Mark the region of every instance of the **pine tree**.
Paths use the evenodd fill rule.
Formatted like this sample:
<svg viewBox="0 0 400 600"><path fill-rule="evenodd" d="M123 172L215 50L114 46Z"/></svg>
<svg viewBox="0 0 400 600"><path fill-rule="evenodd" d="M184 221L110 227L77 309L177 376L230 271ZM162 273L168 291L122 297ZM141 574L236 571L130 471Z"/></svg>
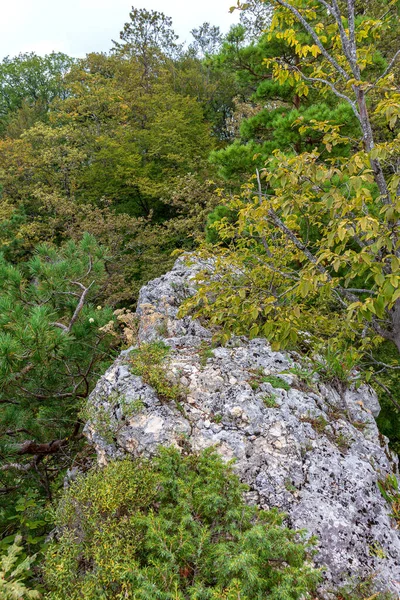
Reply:
<svg viewBox="0 0 400 600"><path fill-rule="evenodd" d="M287 153L299 153L317 148L324 153L323 133L312 127L313 122L328 121L333 124L341 124L344 135L355 136L357 129L357 122L349 106L345 103L340 103L334 94L328 94L322 99L316 91L308 88L300 82L291 82L283 77L279 80L273 77L272 67L267 65L268 60L285 61L303 70L302 62L294 48L288 45L279 32L261 32L249 42L246 28L242 25L237 25L227 35L221 51L213 60L214 68L218 70L232 70L235 74L239 89L236 110L232 118L232 128L233 142L225 148L212 152L211 159L228 182L244 182L249 174L254 173L256 168L261 169L267 158L271 157L274 151L281 150ZM352 149L351 142L343 143L334 149L334 153L349 156ZM294 25L299 44L304 46L311 42L299 26Z"/></svg>
<svg viewBox="0 0 400 600"><path fill-rule="evenodd" d="M111 337L99 329L113 319L111 308L96 307L93 303L105 277L105 254L92 237L86 235L80 243L69 242L59 250L47 245L40 245L30 261L17 267L0 258L0 437L1 441L0 476L2 494L8 494L7 514L3 515L5 530L9 533L10 522L6 518L12 508L12 500L32 487L50 499L62 470L70 465L72 455L79 448L82 424L79 417L79 411L84 400L90 392L95 382L111 359L110 351Z"/></svg>

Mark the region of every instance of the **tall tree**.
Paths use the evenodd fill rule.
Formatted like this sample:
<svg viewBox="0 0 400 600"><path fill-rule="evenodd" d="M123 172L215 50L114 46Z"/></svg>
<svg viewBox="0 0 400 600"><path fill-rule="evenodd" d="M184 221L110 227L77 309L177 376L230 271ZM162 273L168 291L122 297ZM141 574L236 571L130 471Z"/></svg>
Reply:
<svg viewBox="0 0 400 600"><path fill-rule="evenodd" d="M189 48L198 56L203 57L214 54L218 51L222 43L223 37L220 28L209 23L205 22L198 28L191 29L191 34L194 40Z"/></svg>
<svg viewBox="0 0 400 600"><path fill-rule="evenodd" d="M0 133L4 132L12 119L16 119L19 111L23 111L25 115L25 121L30 118L31 123L38 118L43 118L47 113L50 103L57 97L65 98L66 92L64 77L75 61L63 53L54 53L41 57L33 53L25 53L13 58L6 57L0 64Z"/></svg>
<svg viewBox="0 0 400 600"><path fill-rule="evenodd" d="M291 81L283 76L279 80L273 76L273 61L283 61L287 64L293 65L306 74L309 69L306 63L297 53L295 47L287 44L280 31L272 30L263 33L249 42L246 29L241 25L233 28L227 36L220 52L213 60L214 68L231 70L235 75L238 86L238 94L236 100L236 109L233 113L231 121L232 143L225 148L219 149L212 154L211 159L227 180L243 182L255 168L261 168L265 161L276 150L299 153L317 147L323 153L323 132L313 127L312 123L317 120L344 125L343 131L350 139L345 143L334 148L335 153L352 152L353 146L349 140L357 135L358 124L351 108L329 91L322 99L316 90L309 88L302 82ZM293 29L300 45L306 47L310 42L309 34L303 31L300 24L294 24ZM308 123L312 124L310 128L304 127Z"/></svg>
<svg viewBox="0 0 400 600"><path fill-rule="evenodd" d="M182 46L178 44L178 36L172 28L172 19L161 12L133 7L129 15L130 20L125 24L123 29L120 33L120 42L114 41L114 51L120 53L137 57L142 65L144 78L147 78L160 62L160 56L171 58L176 57L180 53Z"/></svg>
<svg viewBox="0 0 400 600"><path fill-rule="evenodd" d="M303 331L314 332L322 350L321 339L358 344L367 352L383 339L393 342L400 352L400 189L398 120L400 113L399 93L393 77L393 69L400 54L400 50L394 50L387 61L379 52L379 40L383 30L398 27L398 5L394 2L386 2L378 19L356 14L355 2L339 3L335 0L275 0L271 34L282 39L301 62L301 66L283 56L267 59L273 75L279 85L288 84L304 96L311 87L322 95L333 94L350 108L358 125L358 139L354 141L354 153L351 157L333 152L335 147L348 141L341 125L328 120L305 123L304 129L313 129L322 135L323 154L320 149L294 154L277 150L266 166L244 190L242 198L236 197L232 205L239 214L237 224L223 222L219 229L225 240L236 240L230 249L220 248L217 270L222 276L203 286L195 303L200 302L200 312L213 313L212 320L236 331L250 331L253 336L262 332L279 344L295 343ZM380 123L389 125L378 140L373 128L372 115ZM309 44L302 43L298 33L298 24L309 38ZM201 304L206 297L215 299L209 304Z"/></svg>
<svg viewBox="0 0 400 600"><path fill-rule="evenodd" d="M79 243L69 242L58 251L50 246L42 245L37 248L34 256L27 264L17 268L0 257L0 403L1 407L0 428L0 486L3 494L8 493L15 498L31 486L37 487L50 498L54 489L53 484L58 481L60 471L70 465L72 456L79 446L82 425L78 414L83 400L89 393L110 359L111 336L100 329L113 318L111 309L94 306L99 289L106 276L104 264L105 257L104 250L87 234ZM5 518L6 532L10 528Z"/></svg>
<svg viewBox="0 0 400 600"><path fill-rule="evenodd" d="M208 155L213 143L199 103L189 96L184 96L174 91L167 70L142 85L140 64L134 56L128 60L117 57L101 58L92 55L71 71L68 79L69 93L68 97L53 104L49 124L37 124L17 140L4 140L0 145L0 162L2 166L3 199L14 205L24 205L33 217L43 203L43 195L57 192L73 201L90 202L98 206L106 199L114 204L119 210L137 217L149 215L152 210L158 219L168 214L168 197L175 179L191 170Z"/></svg>

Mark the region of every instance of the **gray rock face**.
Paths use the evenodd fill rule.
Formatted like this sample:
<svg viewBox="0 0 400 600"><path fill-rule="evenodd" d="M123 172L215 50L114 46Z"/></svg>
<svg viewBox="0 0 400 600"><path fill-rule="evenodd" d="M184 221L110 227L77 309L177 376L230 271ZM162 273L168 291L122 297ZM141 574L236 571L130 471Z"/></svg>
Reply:
<svg viewBox="0 0 400 600"><path fill-rule="evenodd" d="M374 417L380 412L376 395L367 387L341 392L317 382L310 387L288 371L295 365L295 357L272 350L264 339L235 338L225 347L216 348L205 357L204 349L211 348L211 333L191 318L177 319L178 307L184 297L193 292L192 279L200 265L188 267L179 259L171 272L142 288L138 304L140 323L139 339L141 343L162 338L172 348L164 367L172 381L180 384L185 391L183 403L159 400L156 391L130 372L128 351L124 352L98 383L89 400L90 419L85 428L86 435L96 449L100 465L126 454L152 456L161 444L197 450L213 445L226 460L235 458L237 474L251 487L247 499L263 508L276 506L287 513L289 526L307 530L319 538L316 563L325 569L325 591L340 585L350 577L363 578L375 573L377 590L390 590L400 597L400 535L390 514L391 509L380 493L377 482L398 469L396 459L389 451L385 439L379 434ZM260 380L272 375L281 377L282 388Z"/></svg>

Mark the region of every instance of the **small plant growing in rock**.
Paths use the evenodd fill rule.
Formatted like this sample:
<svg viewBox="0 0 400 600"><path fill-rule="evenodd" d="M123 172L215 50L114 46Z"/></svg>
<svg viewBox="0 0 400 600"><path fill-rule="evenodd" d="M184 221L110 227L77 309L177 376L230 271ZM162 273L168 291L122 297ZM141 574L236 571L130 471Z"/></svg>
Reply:
<svg viewBox="0 0 400 600"><path fill-rule="evenodd" d="M284 526L284 516L275 510L265 512L244 503L243 495L246 489L234 474L231 465L224 464L219 456L210 449L198 455L182 455L175 449L161 449L159 456L152 461L143 460L114 462L103 470L97 470L80 479L67 490L58 508L57 519L60 537L48 547L44 571L48 600L99 600L148 600L152 598L191 600L199 599L222 600L242 598L270 598L274 600L297 600L311 598L321 574L308 563L313 551L313 540L307 542L304 532L296 532Z"/></svg>
<svg viewBox="0 0 400 600"><path fill-rule="evenodd" d="M109 395L106 403L93 405L87 403L80 412L80 418L84 421L89 421L98 433L106 442L111 444L119 430L123 428L126 420L141 412L144 407L142 400L128 401L125 396L114 393ZM119 408L125 420L118 421L116 417L116 412Z"/></svg>
<svg viewBox="0 0 400 600"><path fill-rule="evenodd" d="M136 342L138 329L138 320L137 315L128 309L122 308L123 309L118 309L113 312L114 318L98 330L102 332L110 334L115 338L119 338L126 347L132 346ZM101 309L100 305L97 309Z"/></svg>
<svg viewBox="0 0 400 600"><path fill-rule="evenodd" d="M293 493L297 492L298 491L297 489L290 480L286 480L285 483L285 489L290 492Z"/></svg>
<svg viewBox="0 0 400 600"><path fill-rule="evenodd" d="M268 408L276 408L278 405L276 401L276 395L272 393L272 394L269 395L264 397L263 400L264 405Z"/></svg>
<svg viewBox="0 0 400 600"><path fill-rule="evenodd" d="M332 596L337 600L397 600L390 592L377 592L374 583L375 575L373 574L363 580L358 580L348 583L338 591L332 591Z"/></svg>
<svg viewBox="0 0 400 600"><path fill-rule="evenodd" d="M264 376L264 370L263 368L260 368L252 370L252 376L249 382L250 385L253 390L257 390L260 386L262 382L262 380Z"/></svg>
<svg viewBox="0 0 400 600"><path fill-rule="evenodd" d="M278 376L270 375L262 378L262 383L270 383L274 388L279 389L283 389L287 391L290 390L290 386L285 380Z"/></svg>
<svg viewBox="0 0 400 600"><path fill-rule="evenodd" d="M363 431L368 425L368 423L367 422L359 421L353 421L352 424L354 427L360 431Z"/></svg>
<svg viewBox="0 0 400 600"><path fill-rule="evenodd" d="M276 375L265 375L262 368L255 371L254 374L249 382L253 390L257 390L262 383L269 383L276 389L283 389L287 391L290 389L290 386L283 378Z"/></svg>
<svg viewBox="0 0 400 600"><path fill-rule="evenodd" d="M296 366L291 368L287 372L292 374L296 376L296 382L293 386L295 388L305 392L315 391L315 378L314 380L315 371Z"/></svg>
<svg viewBox="0 0 400 600"><path fill-rule="evenodd" d="M168 329L168 321L166 317L164 318L163 318L157 326L156 329L158 334L163 337L168 337L169 334Z"/></svg>
<svg viewBox="0 0 400 600"><path fill-rule="evenodd" d="M384 481L379 481L378 485L381 492L386 501L391 505L392 509L392 516L400 527L400 494L399 483L396 476L392 474L389 474Z"/></svg>
<svg viewBox="0 0 400 600"><path fill-rule="evenodd" d="M336 444L340 450L344 452L348 450L350 448L351 444L351 439L345 435L341 432L336 436L335 440Z"/></svg>
<svg viewBox="0 0 400 600"><path fill-rule="evenodd" d="M317 433L322 434L328 424L328 421L321 415L314 417L310 415L300 417L300 421L310 423L313 428Z"/></svg>
<svg viewBox="0 0 400 600"><path fill-rule="evenodd" d="M360 356L354 348L350 348L345 350L335 350L329 344L322 357L314 359L314 371L319 374L321 380L341 388L345 387L359 379L356 373L356 368L360 360Z"/></svg>
<svg viewBox="0 0 400 600"><path fill-rule="evenodd" d="M214 357L213 349L212 348L208 342L202 340L199 350L200 366L205 367L207 363L208 359L210 359Z"/></svg>
<svg viewBox="0 0 400 600"><path fill-rule="evenodd" d="M345 419L350 421L350 418L347 410L340 409L336 406L330 405L328 411L327 410L327 415L328 417L330 422L335 421L337 421L344 418Z"/></svg>
<svg viewBox="0 0 400 600"><path fill-rule="evenodd" d="M214 414L216 415L212 415L211 419L214 423L218 424L222 422L223 417L222 414Z"/></svg>
<svg viewBox="0 0 400 600"><path fill-rule="evenodd" d="M387 556L384 550L380 544L377 542L373 542L369 547L369 554L376 557L380 559L385 559Z"/></svg>
<svg viewBox="0 0 400 600"><path fill-rule="evenodd" d="M168 376L165 361L170 352L170 347L161 341L156 341L151 343L143 344L132 351L130 355L131 363L131 370L133 374L142 377L143 381L155 389L161 401L177 401L183 397L183 391L180 385L171 382Z"/></svg>

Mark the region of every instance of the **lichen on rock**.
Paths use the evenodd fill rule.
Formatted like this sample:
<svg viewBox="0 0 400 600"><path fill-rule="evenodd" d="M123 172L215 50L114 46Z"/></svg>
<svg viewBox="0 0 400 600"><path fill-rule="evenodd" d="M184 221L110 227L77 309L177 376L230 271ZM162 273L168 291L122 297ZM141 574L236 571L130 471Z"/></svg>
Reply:
<svg viewBox="0 0 400 600"><path fill-rule="evenodd" d="M205 354L204 348L211 348L211 332L191 317L178 318L178 309L183 297L194 292L193 278L202 265L195 264L188 266L179 258L171 272L147 284L141 291L138 303L139 344L148 344L161 338L171 348L164 366L172 385L181 385L186 394L183 402L167 401L130 369L130 351L124 351L98 383L88 401L89 415L106 414L111 435L104 436L93 417L86 423L85 434L96 450L100 465L125 456L153 456L160 445L179 447L184 452L214 446L225 460L236 459L235 470L249 487L248 500L264 508L276 507L287 513L290 527L306 530L319 538L316 564L324 568L326 590L339 587L350 578L365 578L374 575L376 589L400 595L400 534L390 514L390 507L380 492L378 482L397 470L397 458L388 450L387 441L379 434L374 417L379 413L379 404L373 391L366 386L340 392L326 384L317 383L313 389L300 385L295 374L289 372L298 359L288 353L273 352L265 339L234 338L224 347L218 347ZM267 381L270 376L280 377L286 385L272 384ZM255 374L260 376L258 385L254 385ZM130 405L137 408L139 402L141 410L130 410Z"/></svg>

